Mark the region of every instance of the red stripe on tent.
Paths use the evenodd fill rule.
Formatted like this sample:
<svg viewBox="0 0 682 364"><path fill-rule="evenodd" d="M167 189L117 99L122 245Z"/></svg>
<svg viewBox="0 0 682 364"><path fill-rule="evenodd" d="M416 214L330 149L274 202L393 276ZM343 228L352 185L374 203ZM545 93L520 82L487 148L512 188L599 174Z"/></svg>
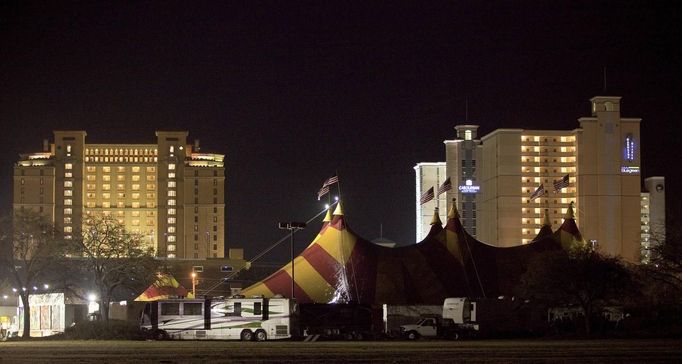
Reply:
<svg viewBox="0 0 682 364"><path fill-rule="evenodd" d="M334 215L330 224L330 225L338 230L342 230L346 227L345 224L343 216L335 215Z"/></svg>
<svg viewBox="0 0 682 364"><path fill-rule="evenodd" d="M284 270L280 270L263 282L274 294L280 294L285 297L291 297L291 276ZM294 288L295 296L298 303L310 303L314 302L296 282Z"/></svg>
<svg viewBox="0 0 682 364"><path fill-rule="evenodd" d="M421 253L429 263L431 269L439 281L446 290L447 296L452 296L466 292L469 296L471 291L467 282L464 270L461 264L440 242L431 239L419 244L418 247Z"/></svg>
<svg viewBox="0 0 682 364"><path fill-rule="evenodd" d="M579 230L574 220L568 219L563 222L559 229L567 232L575 236L580 236Z"/></svg>
<svg viewBox="0 0 682 364"><path fill-rule="evenodd" d="M382 249L382 247L372 245L371 243L364 241L358 240L355 245L350 257L346 265L346 271L348 275L349 288L352 299L362 304L369 304L374 303L377 279L377 250Z"/></svg>
<svg viewBox="0 0 682 364"><path fill-rule="evenodd" d="M318 244L314 244L301 253L300 256L306 259L310 264L322 277L328 283L333 287L338 287L338 276L341 265L337 262L335 258L326 251Z"/></svg>

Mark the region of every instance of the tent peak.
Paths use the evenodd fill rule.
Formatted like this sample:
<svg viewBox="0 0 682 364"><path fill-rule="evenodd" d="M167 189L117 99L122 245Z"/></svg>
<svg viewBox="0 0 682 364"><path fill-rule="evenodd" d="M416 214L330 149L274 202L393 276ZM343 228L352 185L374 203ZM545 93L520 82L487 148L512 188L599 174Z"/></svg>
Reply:
<svg viewBox="0 0 682 364"><path fill-rule="evenodd" d="M440 219L439 215L439 211L438 207L435 207L434 212L434 214L431 222L430 225L442 225L442 221Z"/></svg>
<svg viewBox="0 0 682 364"><path fill-rule="evenodd" d="M568 208L566 213L564 217L565 220L571 219L571 220L575 219L574 208L574 203L575 202L571 201Z"/></svg>
<svg viewBox="0 0 682 364"><path fill-rule="evenodd" d="M324 223L332 221L332 216L331 207L327 209L326 214L323 220Z"/></svg>
<svg viewBox="0 0 682 364"><path fill-rule="evenodd" d="M544 212L544 218L543 225L551 227L552 225L549 215L549 209L545 209Z"/></svg>
<svg viewBox="0 0 682 364"><path fill-rule="evenodd" d="M342 205L340 200L339 200L336 207L334 213L333 211L333 215L338 216L343 216L344 214L342 209Z"/></svg>
<svg viewBox="0 0 682 364"><path fill-rule="evenodd" d="M448 214L448 219L458 219L460 218L456 205L456 198L453 198L450 210Z"/></svg>

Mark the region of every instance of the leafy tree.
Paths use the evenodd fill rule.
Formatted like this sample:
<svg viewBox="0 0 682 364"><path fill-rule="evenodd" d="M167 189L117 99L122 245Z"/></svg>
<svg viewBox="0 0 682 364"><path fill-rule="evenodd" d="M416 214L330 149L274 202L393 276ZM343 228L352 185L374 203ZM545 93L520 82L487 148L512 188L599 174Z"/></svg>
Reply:
<svg viewBox="0 0 682 364"><path fill-rule="evenodd" d="M3 218L1 223L0 240L0 265L10 277L11 282L17 289L24 308L23 323L23 338L30 338L30 304L29 300L30 288L36 284L41 276L54 267L63 255L65 246L54 226L42 216L34 212L28 211L19 211L13 217L9 216Z"/></svg>
<svg viewBox="0 0 682 364"><path fill-rule="evenodd" d="M521 279L520 292L524 297L545 300L557 305L577 305L582 309L584 317L584 327L586 334L590 335L593 315L599 313L601 308L608 303L621 298L633 288L634 284L629 270L624 264L620 258L605 256L586 246L575 246L567 250L545 252L539 255L530 262L528 269Z"/></svg>
<svg viewBox="0 0 682 364"><path fill-rule="evenodd" d="M154 249L144 242L139 234L132 234L127 232L122 224L112 216L103 215L101 216L89 216L84 219L82 234L82 238L75 239L72 248L73 253L82 257L84 269L92 275L93 282L98 292L98 299L102 318L107 322L109 317L109 306L114 294L117 289L139 289L139 287L147 285L154 280L154 275L158 268L158 263L154 258Z"/></svg>

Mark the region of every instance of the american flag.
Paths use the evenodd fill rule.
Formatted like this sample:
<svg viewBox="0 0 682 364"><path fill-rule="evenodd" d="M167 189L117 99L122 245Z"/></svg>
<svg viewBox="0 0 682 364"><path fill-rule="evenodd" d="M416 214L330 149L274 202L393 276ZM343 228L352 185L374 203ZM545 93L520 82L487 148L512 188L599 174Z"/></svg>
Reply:
<svg viewBox="0 0 682 364"><path fill-rule="evenodd" d="M561 179L553 182L553 184L555 192L559 192L561 189L569 186L569 175L567 174Z"/></svg>
<svg viewBox="0 0 682 364"><path fill-rule="evenodd" d="M323 186L318 192L318 202L321 198L321 197L328 193L329 193L329 186Z"/></svg>
<svg viewBox="0 0 682 364"><path fill-rule="evenodd" d="M323 188L339 182L338 175L335 175L331 177L324 181L323 186Z"/></svg>
<svg viewBox="0 0 682 364"><path fill-rule="evenodd" d="M438 189L437 195L439 196L447 191L452 189L452 186L451 181L449 176Z"/></svg>
<svg viewBox="0 0 682 364"><path fill-rule="evenodd" d="M530 199L531 201L539 197L540 197L546 193L543 183L531 194Z"/></svg>
<svg viewBox="0 0 682 364"><path fill-rule="evenodd" d="M420 201L420 205L422 205L431 200L434 199L434 187L431 187L426 191L421 194Z"/></svg>

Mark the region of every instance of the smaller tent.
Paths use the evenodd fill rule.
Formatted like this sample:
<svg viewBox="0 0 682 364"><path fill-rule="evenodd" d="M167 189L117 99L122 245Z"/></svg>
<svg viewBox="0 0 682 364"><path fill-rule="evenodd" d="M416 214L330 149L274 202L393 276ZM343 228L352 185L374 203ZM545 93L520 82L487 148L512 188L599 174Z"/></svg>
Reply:
<svg viewBox="0 0 682 364"><path fill-rule="evenodd" d="M182 286L172 275L159 273L157 276L157 280L135 299L135 301L154 301L176 297L182 297L193 298L192 293Z"/></svg>

